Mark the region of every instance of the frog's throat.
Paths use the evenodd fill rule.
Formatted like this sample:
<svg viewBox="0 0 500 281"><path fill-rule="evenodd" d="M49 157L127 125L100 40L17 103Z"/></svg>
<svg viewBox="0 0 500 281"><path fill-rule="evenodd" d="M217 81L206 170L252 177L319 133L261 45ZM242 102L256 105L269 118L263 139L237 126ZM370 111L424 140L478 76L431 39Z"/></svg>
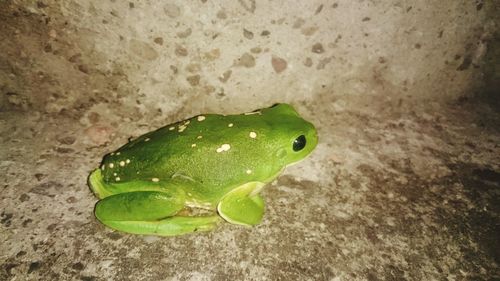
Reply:
<svg viewBox="0 0 500 281"><path fill-rule="evenodd" d="M280 173L284 171L283 170L290 166L294 165L306 159L308 157L304 157L304 158L298 160L287 164L285 166L281 171Z"/></svg>

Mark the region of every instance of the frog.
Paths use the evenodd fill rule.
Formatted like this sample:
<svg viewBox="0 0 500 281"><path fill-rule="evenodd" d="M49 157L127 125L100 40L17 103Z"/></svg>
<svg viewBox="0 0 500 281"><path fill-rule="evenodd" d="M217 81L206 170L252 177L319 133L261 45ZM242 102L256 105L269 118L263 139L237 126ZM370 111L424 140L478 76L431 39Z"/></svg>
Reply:
<svg viewBox="0 0 500 281"><path fill-rule="evenodd" d="M305 159L314 149L318 142L317 132L314 125L302 118L291 104L279 103L272 106L244 113L230 115L212 114L201 114L160 128L131 140L116 150L104 156L100 166L91 172L88 178L89 187L99 200L93 209L96 219L111 229L132 234L160 236L173 236L214 229L221 221L251 227L259 224L263 219L265 204L260 192L264 186L276 179L286 167Z"/></svg>

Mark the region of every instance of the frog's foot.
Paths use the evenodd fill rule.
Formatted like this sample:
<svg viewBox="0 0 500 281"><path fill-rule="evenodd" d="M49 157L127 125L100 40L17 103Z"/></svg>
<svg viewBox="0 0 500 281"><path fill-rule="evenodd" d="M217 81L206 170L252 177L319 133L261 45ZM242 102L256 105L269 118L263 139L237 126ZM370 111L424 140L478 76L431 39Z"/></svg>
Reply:
<svg viewBox="0 0 500 281"><path fill-rule="evenodd" d="M136 234L171 236L197 231L205 231L214 228L219 219L218 216L195 217L189 217L173 216L184 207L185 198L183 193L177 192L140 191L136 192L123 193L109 196L99 201L96 205L95 210L95 214L99 221L107 226L120 231Z"/></svg>
<svg viewBox="0 0 500 281"><path fill-rule="evenodd" d="M239 187L228 193L220 202L217 209L221 217L230 223L250 226L255 225L261 222L264 212L264 200L257 194L264 185L264 183L258 182L250 182Z"/></svg>

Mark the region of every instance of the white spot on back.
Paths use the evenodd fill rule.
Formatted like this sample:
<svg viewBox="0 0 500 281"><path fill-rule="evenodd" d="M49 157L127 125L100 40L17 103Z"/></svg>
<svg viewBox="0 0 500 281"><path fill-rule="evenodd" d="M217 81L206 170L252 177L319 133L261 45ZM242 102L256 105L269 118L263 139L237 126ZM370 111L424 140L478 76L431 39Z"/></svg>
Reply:
<svg viewBox="0 0 500 281"><path fill-rule="evenodd" d="M121 161L120 160L119 165L123 167L124 165L125 167L125 161Z"/></svg>
<svg viewBox="0 0 500 281"><path fill-rule="evenodd" d="M116 181L120 181L120 177L116 177L115 179Z"/></svg>
<svg viewBox="0 0 500 281"><path fill-rule="evenodd" d="M246 171L247 174L251 174L252 172L253 171L249 169L247 170Z"/></svg>
<svg viewBox="0 0 500 281"><path fill-rule="evenodd" d="M191 143L191 147L196 147L196 143L193 143L192 145Z"/></svg>
<svg viewBox="0 0 500 281"><path fill-rule="evenodd" d="M201 139L203 137L200 135L196 137L198 138L196 139Z"/></svg>
<svg viewBox="0 0 500 281"><path fill-rule="evenodd" d="M159 178L152 178L151 180L154 182L159 182Z"/></svg>
<svg viewBox="0 0 500 281"><path fill-rule="evenodd" d="M147 138L143 141L147 142L151 139L149 138Z"/></svg>
<svg viewBox="0 0 500 281"><path fill-rule="evenodd" d="M126 159L126 163L129 164L131 162L130 159Z"/></svg>
<svg viewBox="0 0 500 281"><path fill-rule="evenodd" d="M206 119L205 116L199 116L198 115L197 120L201 122L202 121Z"/></svg>
<svg viewBox="0 0 500 281"><path fill-rule="evenodd" d="M216 149L217 153L221 153L220 152L231 150L229 149L231 148L229 144L222 144L224 145L220 145L222 146Z"/></svg>
<svg viewBox="0 0 500 281"><path fill-rule="evenodd" d="M257 136L257 134L256 133L252 131L252 132L249 133L250 138L256 138Z"/></svg>
<svg viewBox="0 0 500 281"><path fill-rule="evenodd" d="M184 125L180 125L179 128L178 132L183 132L187 127Z"/></svg>
<svg viewBox="0 0 500 281"><path fill-rule="evenodd" d="M120 155L121 153L122 152L117 152L116 155Z"/></svg>
<svg viewBox="0 0 500 281"><path fill-rule="evenodd" d="M175 126L172 126L168 129L171 131L175 129Z"/></svg>
<svg viewBox="0 0 500 281"><path fill-rule="evenodd" d="M229 127L233 127L234 124L233 123L229 123L228 126Z"/></svg>
<svg viewBox="0 0 500 281"><path fill-rule="evenodd" d="M113 168L114 166L114 164L113 163L109 163L109 168Z"/></svg>

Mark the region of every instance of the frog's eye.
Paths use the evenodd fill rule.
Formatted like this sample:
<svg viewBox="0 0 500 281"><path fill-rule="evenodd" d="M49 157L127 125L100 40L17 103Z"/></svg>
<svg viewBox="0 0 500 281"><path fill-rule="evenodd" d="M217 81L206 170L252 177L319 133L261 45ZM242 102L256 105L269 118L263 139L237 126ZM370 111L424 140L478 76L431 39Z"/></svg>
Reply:
<svg viewBox="0 0 500 281"><path fill-rule="evenodd" d="M293 150L297 152L298 151L302 150L305 146L306 144L306 139L304 135L301 135L295 139L293 143Z"/></svg>

